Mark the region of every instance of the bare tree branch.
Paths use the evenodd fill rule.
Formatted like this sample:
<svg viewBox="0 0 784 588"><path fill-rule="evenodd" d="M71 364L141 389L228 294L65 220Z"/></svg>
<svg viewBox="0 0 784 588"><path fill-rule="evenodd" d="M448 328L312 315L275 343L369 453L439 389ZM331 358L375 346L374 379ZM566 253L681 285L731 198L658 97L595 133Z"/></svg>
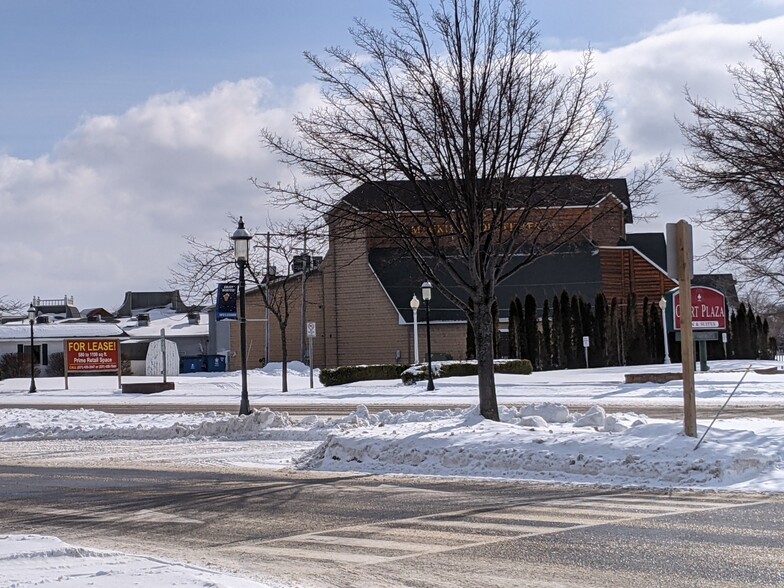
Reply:
<svg viewBox="0 0 784 588"><path fill-rule="evenodd" d="M743 64L727 67L733 81L734 105L724 106L708 99L700 99L686 89L686 99L692 110L693 121L678 121L690 151L670 173L683 188L711 201L711 206L701 212L699 223L713 231L714 237L712 256L716 265L728 264L740 268L741 279L750 282L761 281L780 298L784 295L784 56L759 39L751 43L756 59L756 67Z"/></svg>

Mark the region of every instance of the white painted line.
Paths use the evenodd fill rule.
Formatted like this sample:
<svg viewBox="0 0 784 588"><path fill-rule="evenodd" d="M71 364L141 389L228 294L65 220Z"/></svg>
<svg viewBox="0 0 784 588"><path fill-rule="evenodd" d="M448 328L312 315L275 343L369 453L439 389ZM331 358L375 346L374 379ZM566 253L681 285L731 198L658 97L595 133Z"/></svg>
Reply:
<svg viewBox="0 0 784 588"><path fill-rule="evenodd" d="M242 551L247 551L264 555L285 558L320 560L335 562L361 564L373 564L387 561L391 558L381 556L351 553L347 553L335 551L318 551L292 548L272 547L252 547L244 547Z"/></svg>
<svg viewBox="0 0 784 588"><path fill-rule="evenodd" d="M331 535L312 535L291 540L297 542L337 545L352 547L358 547L372 549L383 549L403 551L419 552L431 547L430 545L398 541L377 539L371 539L352 537L342 537Z"/></svg>

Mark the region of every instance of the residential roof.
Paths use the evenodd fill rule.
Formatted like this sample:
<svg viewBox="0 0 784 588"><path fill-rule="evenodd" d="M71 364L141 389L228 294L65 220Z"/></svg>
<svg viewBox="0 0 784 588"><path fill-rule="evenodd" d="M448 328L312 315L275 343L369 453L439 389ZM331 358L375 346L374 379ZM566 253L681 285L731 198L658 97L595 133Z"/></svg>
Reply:
<svg viewBox="0 0 784 588"><path fill-rule="evenodd" d="M91 338L125 337L126 334L118 324L108 323L54 322L56 323L40 323L34 325L34 335L36 339L44 339ZM30 325L26 320L22 323L9 323L0 325L0 340L30 340Z"/></svg>
<svg viewBox="0 0 784 588"><path fill-rule="evenodd" d="M588 179L573 175L571 176L549 176L533 178L526 177L514 178L511 183L520 206L592 206L597 204L609 194L613 194L625 207L625 219L627 223L633 222L626 180L622 178L610 179ZM366 182L345 196L342 201L360 211L369 212L383 210L422 210L420 194L433 190L441 201L450 201L447 180L416 181L396 180L392 181Z"/></svg>
<svg viewBox="0 0 784 588"><path fill-rule="evenodd" d="M581 295L585 300L592 301L601 290L602 282L599 256L595 248L587 244L579 247L570 247L540 258L522 268L496 288L500 318L507 319L511 301L517 295L522 301L529 292L536 300L540 311L545 298L550 300L565 290L571 295ZM415 263L395 249L372 249L369 254L370 265L396 308L406 322L412 322L414 317L409 303L415 293L421 302L421 286L423 278ZM430 311L432 321L465 321L465 314L438 291L433 289ZM448 276L446 271L436 271L440 281L461 298L467 297ZM423 320L423 305L418 316Z"/></svg>
<svg viewBox="0 0 784 588"><path fill-rule="evenodd" d="M209 315L205 313L199 313L199 324L190 324L187 313L179 313L169 309L156 309L148 312L150 320L147 326L139 326L137 317L125 317L119 320L119 324L128 335L133 338L150 339L160 337L161 329L165 329L166 338L193 337L209 337Z"/></svg>

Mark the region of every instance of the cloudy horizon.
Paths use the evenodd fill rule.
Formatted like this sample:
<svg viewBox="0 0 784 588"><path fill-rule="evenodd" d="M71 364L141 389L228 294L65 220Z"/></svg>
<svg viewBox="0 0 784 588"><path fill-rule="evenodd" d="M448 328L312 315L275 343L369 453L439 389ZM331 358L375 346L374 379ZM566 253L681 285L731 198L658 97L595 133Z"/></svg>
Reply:
<svg viewBox="0 0 784 588"><path fill-rule="evenodd" d="M263 229L270 220L288 218L293 211L270 207L266 196L248 180L289 183L293 173L260 146L259 132L264 127L289 135L293 113L310 111L319 101L319 87L307 76L294 84L260 70L258 76L225 79L202 91L173 90L154 93L120 111L88 111L37 155L27 153L32 147L0 141L0 272L0 295L27 303L32 297L57 298L71 294L78 308L101 306L111 310L122 303L124 292L168 289L167 280L185 246L185 235L214 243L234 228L229 217L243 215L249 227ZM685 86L699 96L725 102L731 99L732 82L726 66L753 59L749 42L761 37L780 51L777 39L784 30L784 15L742 24L705 11L691 11L642 28L642 33L616 46L593 49L598 78L612 82L613 105L620 141L634 152L636 163L669 151L674 160L682 154L683 144L675 119L689 120L690 114L683 95ZM659 216L653 223L630 225L630 232L662 231L665 223L692 217L707 204L666 181L659 189ZM559 48L543 33L549 56L557 64L576 64L580 51ZM701 247L709 238L697 229L694 237ZM782 13L782 2L766 2Z"/></svg>

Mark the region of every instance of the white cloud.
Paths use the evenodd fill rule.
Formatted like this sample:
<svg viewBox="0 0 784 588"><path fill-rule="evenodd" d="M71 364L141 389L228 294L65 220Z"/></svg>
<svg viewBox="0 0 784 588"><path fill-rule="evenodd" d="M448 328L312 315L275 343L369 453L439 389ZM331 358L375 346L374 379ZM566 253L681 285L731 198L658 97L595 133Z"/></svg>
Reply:
<svg viewBox="0 0 784 588"><path fill-rule="evenodd" d="M118 116L89 116L48 155L31 161L0 155L0 272L3 294L28 301L33 295L56 299L67 293L76 295L76 306L119 306L125 290L161 289L184 246L183 235L192 234L200 238L217 240L230 225L227 214L243 214L250 226L260 226L284 212L269 208L265 195L250 184L248 177L288 181L291 175L259 144L259 131L266 126L287 133L293 112L310 109L318 99L318 90L306 85L284 95L263 78L220 83L205 94L194 96L177 93L156 96Z"/></svg>
<svg viewBox="0 0 784 588"><path fill-rule="evenodd" d="M292 174L259 146L259 130L267 126L283 134L291 133L291 114L308 111L319 102L318 88L311 84L292 89L275 88L269 81L261 78L220 83L200 96L177 93L157 95L119 115L88 116L47 155L31 161L0 155L0 294L27 301L34 295L49 298L75 294L77 307L120 305L125 290L164 289L169 272L183 248L182 235L192 234L202 239L216 240L231 226L226 214L243 214L250 226L263 226L268 218L291 214L268 207L265 196L246 180L252 176L268 181L289 182ZM612 82L620 138L643 159L668 150L678 157L683 143L674 118L689 118L682 91L686 84L698 95L724 100L731 100L731 82L725 66L751 58L748 42L760 36L775 44L784 36L784 17L746 24L728 25L707 14L682 14L631 44L594 53L599 76ZM670 184L663 186L660 222L636 230L660 230L664 223L693 216L702 203ZM550 57L560 64L574 64L579 55L574 52L552 52Z"/></svg>
<svg viewBox="0 0 784 588"><path fill-rule="evenodd" d="M689 121L692 115L684 98L684 90L687 85L693 94L725 103L732 102L732 79L727 72L727 66L741 62L752 63L752 53L748 42L760 37L774 44L775 48L784 49L776 44L784 35L784 17L746 24L727 24L708 14L681 14L635 42L606 51L593 51L598 78L611 82L620 140L634 151L636 161L644 161L669 150L675 159L683 154L684 143L675 119ZM659 191L660 215L658 220L648 225L632 226L631 231L663 231L665 223L694 218L700 208L706 208L707 202L685 193L674 183L666 181ZM573 65L580 54L571 51L552 53L552 58L562 67ZM705 253L708 249L710 235L695 227L695 251ZM704 271L708 265L704 262L697 266L699 271Z"/></svg>

